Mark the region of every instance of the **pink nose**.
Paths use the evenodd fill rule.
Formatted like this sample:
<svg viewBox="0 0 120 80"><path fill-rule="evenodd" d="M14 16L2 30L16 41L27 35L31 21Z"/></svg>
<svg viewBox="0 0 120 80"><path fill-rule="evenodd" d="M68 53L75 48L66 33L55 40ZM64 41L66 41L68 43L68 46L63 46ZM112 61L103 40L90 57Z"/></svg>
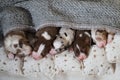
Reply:
<svg viewBox="0 0 120 80"><path fill-rule="evenodd" d="M97 44L99 48L100 47L101 48L106 46L106 41L102 41Z"/></svg>
<svg viewBox="0 0 120 80"><path fill-rule="evenodd" d="M15 57L13 53L9 53L8 56L9 59L14 59L14 57Z"/></svg>
<svg viewBox="0 0 120 80"><path fill-rule="evenodd" d="M77 60L82 60L86 59L86 57L85 53L80 53L80 54L77 58L79 59Z"/></svg>
<svg viewBox="0 0 120 80"><path fill-rule="evenodd" d="M43 57L36 52L34 50L32 53L32 57L36 60L39 60Z"/></svg>
<svg viewBox="0 0 120 80"><path fill-rule="evenodd" d="M56 53L58 52L54 50L56 49L51 49L49 53L52 55L58 54Z"/></svg>

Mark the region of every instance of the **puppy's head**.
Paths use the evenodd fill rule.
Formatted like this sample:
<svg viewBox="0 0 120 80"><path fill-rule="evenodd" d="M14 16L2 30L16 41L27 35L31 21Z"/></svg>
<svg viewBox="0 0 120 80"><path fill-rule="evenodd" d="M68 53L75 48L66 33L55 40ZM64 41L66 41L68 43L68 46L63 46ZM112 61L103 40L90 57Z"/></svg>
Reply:
<svg viewBox="0 0 120 80"><path fill-rule="evenodd" d="M59 33L61 37L67 41L68 41L69 45L71 45L74 39L75 33L75 31L69 28L61 28Z"/></svg>
<svg viewBox="0 0 120 80"><path fill-rule="evenodd" d="M75 55L78 56L82 53L86 54L87 56L91 45L91 39L90 35L88 31L77 31L76 34L76 39L74 43L72 44L74 45L73 48L75 52Z"/></svg>
<svg viewBox="0 0 120 80"><path fill-rule="evenodd" d="M105 46L107 43L108 34L106 30L97 30L95 34L96 43L98 46L99 47L105 47Z"/></svg>
<svg viewBox="0 0 120 80"><path fill-rule="evenodd" d="M57 49L63 48L68 45L68 43L65 39L60 36L57 36L57 37L53 43L54 48Z"/></svg>
<svg viewBox="0 0 120 80"><path fill-rule="evenodd" d="M95 35L96 35L97 42L98 41L103 40L107 40L108 33L106 32L108 31L102 30L97 30Z"/></svg>
<svg viewBox="0 0 120 80"><path fill-rule="evenodd" d="M53 43L53 45L54 49L58 52L60 52L66 49L66 46L67 48L69 44L67 40L66 40L60 36L57 36L57 37Z"/></svg>
<svg viewBox="0 0 120 80"><path fill-rule="evenodd" d="M30 45L28 40L27 40L25 35L24 32L20 31L15 32L17 31L12 31L6 35L4 41L4 46L6 51L16 55L22 56L29 55L31 53L32 49Z"/></svg>

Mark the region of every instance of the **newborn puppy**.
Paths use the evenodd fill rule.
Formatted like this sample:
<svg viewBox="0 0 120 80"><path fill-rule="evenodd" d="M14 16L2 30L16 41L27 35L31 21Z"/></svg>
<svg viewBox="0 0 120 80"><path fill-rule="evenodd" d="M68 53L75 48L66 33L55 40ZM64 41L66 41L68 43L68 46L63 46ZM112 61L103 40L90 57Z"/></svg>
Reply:
<svg viewBox="0 0 120 80"><path fill-rule="evenodd" d="M5 51L7 54L8 58L13 59L14 59L15 56L22 57L26 56L30 54L31 54L32 49L34 41L36 30L31 27L32 26L33 26L31 15L28 10L25 9L20 7L6 7L0 14L2 15L1 24L3 30L4 36L4 45Z"/></svg>
<svg viewBox="0 0 120 80"><path fill-rule="evenodd" d="M54 39L53 46L55 46L51 49L50 54L56 54L61 52L68 48L72 43L74 39L75 31L73 29L67 28L61 28L59 32L59 34L55 40Z"/></svg>
<svg viewBox="0 0 120 80"><path fill-rule="evenodd" d="M77 30L76 33L74 41L72 45L72 47L76 57L79 59L77 60L84 60L88 55L90 48L92 44L91 31L92 30Z"/></svg>
<svg viewBox="0 0 120 80"><path fill-rule="evenodd" d="M37 30L36 34L37 40L35 43L34 51L32 53L32 57L37 60L38 60L46 56L49 52L53 46L53 41L55 40L56 36L59 32L60 27L51 26L48 26L41 28Z"/></svg>
<svg viewBox="0 0 120 80"><path fill-rule="evenodd" d="M97 29L99 30L92 30L92 34L91 32L92 36L92 37L97 46L101 48L101 47L105 47L107 43L108 37L108 32L105 30L101 30Z"/></svg>
<svg viewBox="0 0 120 80"><path fill-rule="evenodd" d="M113 40L116 33L117 32L115 32L108 30L107 29L108 34L107 43L111 43Z"/></svg>
<svg viewBox="0 0 120 80"><path fill-rule="evenodd" d="M108 29L106 30L101 30L97 29L99 30L94 29L93 31L92 29L91 35L92 33L92 37L97 46L101 48L101 47L105 47L107 43L111 43L113 41L114 37L114 36L116 32L114 32Z"/></svg>

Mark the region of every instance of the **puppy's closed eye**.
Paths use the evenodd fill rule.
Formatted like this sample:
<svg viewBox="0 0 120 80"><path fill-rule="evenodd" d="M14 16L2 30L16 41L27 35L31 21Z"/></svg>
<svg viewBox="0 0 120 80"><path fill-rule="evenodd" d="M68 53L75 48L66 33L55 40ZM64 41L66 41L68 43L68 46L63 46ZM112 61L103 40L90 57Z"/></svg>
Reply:
<svg viewBox="0 0 120 80"><path fill-rule="evenodd" d="M17 48L18 46L18 44L14 44L14 48Z"/></svg>
<svg viewBox="0 0 120 80"><path fill-rule="evenodd" d="M65 33L64 34L67 38L67 33Z"/></svg>
<svg viewBox="0 0 120 80"><path fill-rule="evenodd" d="M59 38L62 38L62 36L59 36Z"/></svg>

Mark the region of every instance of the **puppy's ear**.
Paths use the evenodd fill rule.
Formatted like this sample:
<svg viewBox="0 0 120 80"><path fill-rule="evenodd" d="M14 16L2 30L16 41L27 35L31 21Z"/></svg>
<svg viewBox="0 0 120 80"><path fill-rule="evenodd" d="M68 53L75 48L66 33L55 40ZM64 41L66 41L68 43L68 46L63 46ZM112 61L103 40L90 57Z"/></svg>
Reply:
<svg viewBox="0 0 120 80"><path fill-rule="evenodd" d="M15 35L19 35L23 37L26 37L25 33L23 32L25 31L17 30L16 31L12 31L8 33L7 33L5 37L11 35L9 36Z"/></svg>
<svg viewBox="0 0 120 80"><path fill-rule="evenodd" d="M63 34L67 37L68 36L66 32Z"/></svg>

